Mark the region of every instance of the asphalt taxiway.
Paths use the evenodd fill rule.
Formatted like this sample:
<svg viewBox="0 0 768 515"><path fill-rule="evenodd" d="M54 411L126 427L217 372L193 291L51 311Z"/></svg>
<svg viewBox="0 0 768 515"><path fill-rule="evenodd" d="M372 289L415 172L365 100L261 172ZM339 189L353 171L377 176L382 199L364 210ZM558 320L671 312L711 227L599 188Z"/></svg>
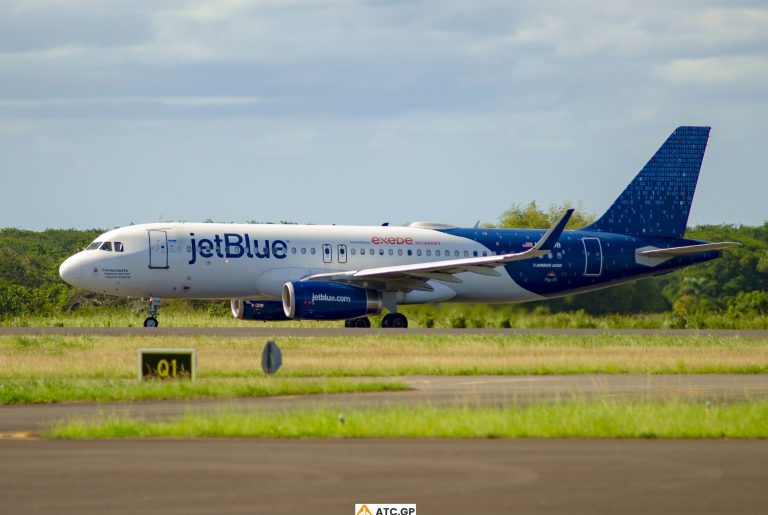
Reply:
<svg viewBox="0 0 768 515"><path fill-rule="evenodd" d="M537 513L546 514L738 514L764 513L768 497L768 445L765 441L539 440L208 440L0 441L0 505L3 513L101 514L105 513L220 514L354 514L354 503L416 503L419 514Z"/></svg>

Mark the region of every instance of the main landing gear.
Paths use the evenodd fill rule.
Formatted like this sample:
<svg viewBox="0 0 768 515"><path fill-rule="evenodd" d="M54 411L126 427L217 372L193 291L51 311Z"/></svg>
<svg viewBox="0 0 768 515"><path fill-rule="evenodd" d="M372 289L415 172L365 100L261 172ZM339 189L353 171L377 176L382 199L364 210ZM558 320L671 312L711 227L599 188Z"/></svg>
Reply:
<svg viewBox="0 0 768 515"><path fill-rule="evenodd" d="M371 323L369 317L363 317L361 318L352 319L348 320L345 320L345 328L371 328Z"/></svg>
<svg viewBox="0 0 768 515"><path fill-rule="evenodd" d="M408 322L406 316L400 313L389 313L383 317L382 322L382 328L408 328Z"/></svg>
<svg viewBox="0 0 768 515"><path fill-rule="evenodd" d="M148 314L151 315L144 320L144 327L158 327L159 323L156 317L158 315L161 299L156 297L151 297L149 301L149 305Z"/></svg>
<svg viewBox="0 0 768 515"><path fill-rule="evenodd" d="M407 318L402 313L389 313L382 318L382 328L408 328L408 323ZM345 328L371 328L371 323L369 317L362 317L360 318L345 320Z"/></svg>

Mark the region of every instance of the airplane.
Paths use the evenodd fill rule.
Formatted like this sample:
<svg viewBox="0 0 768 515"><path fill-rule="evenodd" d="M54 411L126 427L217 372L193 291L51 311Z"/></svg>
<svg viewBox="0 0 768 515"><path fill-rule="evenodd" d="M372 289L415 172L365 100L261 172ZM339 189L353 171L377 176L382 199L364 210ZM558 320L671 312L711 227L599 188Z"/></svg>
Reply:
<svg viewBox="0 0 768 515"><path fill-rule="evenodd" d="M710 131L710 127L682 126L674 131L599 220L578 230L564 230L574 210L568 209L549 229L460 228L449 224L414 222L407 226L366 226L196 223L152 223L119 228L100 235L82 251L66 259L59 268L60 277L69 284L89 291L113 295L148 298L150 307L144 327L157 327L160 298L231 299L231 312L237 319L264 321L301 320L345 320L345 327L371 327L370 316L387 312L382 319L383 328L406 328L409 320L397 310L401 305L450 302L475 303L508 303L532 301L597 290L668 272L721 257L722 250L739 244L734 242L706 242L683 238Z"/></svg>

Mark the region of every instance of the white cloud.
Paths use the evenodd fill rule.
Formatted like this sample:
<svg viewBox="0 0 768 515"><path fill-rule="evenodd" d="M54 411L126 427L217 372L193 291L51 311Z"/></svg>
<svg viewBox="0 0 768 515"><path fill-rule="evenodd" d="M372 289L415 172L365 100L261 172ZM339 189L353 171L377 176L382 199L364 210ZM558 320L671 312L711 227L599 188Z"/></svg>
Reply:
<svg viewBox="0 0 768 515"><path fill-rule="evenodd" d="M64 98L41 98L25 99L21 98L5 99L0 98L0 109L31 109L64 108L121 107L133 108L143 106L178 107L194 108L247 107L260 106L288 102L289 99L260 97L238 97L216 96L194 97L188 96L166 97L150 97L146 96L126 97L114 96L116 97Z"/></svg>
<svg viewBox="0 0 768 515"><path fill-rule="evenodd" d="M768 56L736 56L734 57L718 57L687 59L679 59L659 65L656 70L657 75L666 81L676 84L698 84L702 83L717 84L751 84L756 88L764 89L768 79Z"/></svg>
<svg viewBox="0 0 768 515"><path fill-rule="evenodd" d="M578 195L599 195L605 187L609 203L625 180L614 172L636 165L622 162L630 151L639 164L672 127L694 120L716 126L718 138L730 137L741 146L734 169L758 177L766 158L747 149L758 146L759 132L745 129L768 117L765 84L768 80L768 8L758 2L719 0L584 1L430 0L423 1L283 0L23 0L0 3L0 167L55 177L76 165L84 181L112 169L128 174L147 169L173 186L177 169L207 185L213 170L233 170L242 181L258 180L277 199L284 176L296 183L312 184L328 196L339 193L324 183L359 184L361 175L386 178L378 187L402 193L403 184L428 192L438 177L443 184L468 184L477 176L501 188L460 187L443 193L447 219L459 204L491 220L511 201L561 201L584 184ZM309 212L293 212L290 218L319 221ZM434 209L416 202L407 208ZM595 168L571 170L574 163ZM352 209L367 211L363 201ZM299 199L295 206L312 205Z"/></svg>

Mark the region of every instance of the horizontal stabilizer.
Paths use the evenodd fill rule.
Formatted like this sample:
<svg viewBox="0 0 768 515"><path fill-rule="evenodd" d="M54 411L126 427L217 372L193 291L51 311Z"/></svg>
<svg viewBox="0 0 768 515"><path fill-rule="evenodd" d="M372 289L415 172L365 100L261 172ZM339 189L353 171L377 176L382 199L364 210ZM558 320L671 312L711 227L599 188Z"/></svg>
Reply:
<svg viewBox="0 0 768 515"><path fill-rule="evenodd" d="M690 255L705 252L739 246L741 243L733 242L719 242L715 243L710 243L686 246L658 249L637 250L636 254L647 257L663 257L667 258Z"/></svg>

